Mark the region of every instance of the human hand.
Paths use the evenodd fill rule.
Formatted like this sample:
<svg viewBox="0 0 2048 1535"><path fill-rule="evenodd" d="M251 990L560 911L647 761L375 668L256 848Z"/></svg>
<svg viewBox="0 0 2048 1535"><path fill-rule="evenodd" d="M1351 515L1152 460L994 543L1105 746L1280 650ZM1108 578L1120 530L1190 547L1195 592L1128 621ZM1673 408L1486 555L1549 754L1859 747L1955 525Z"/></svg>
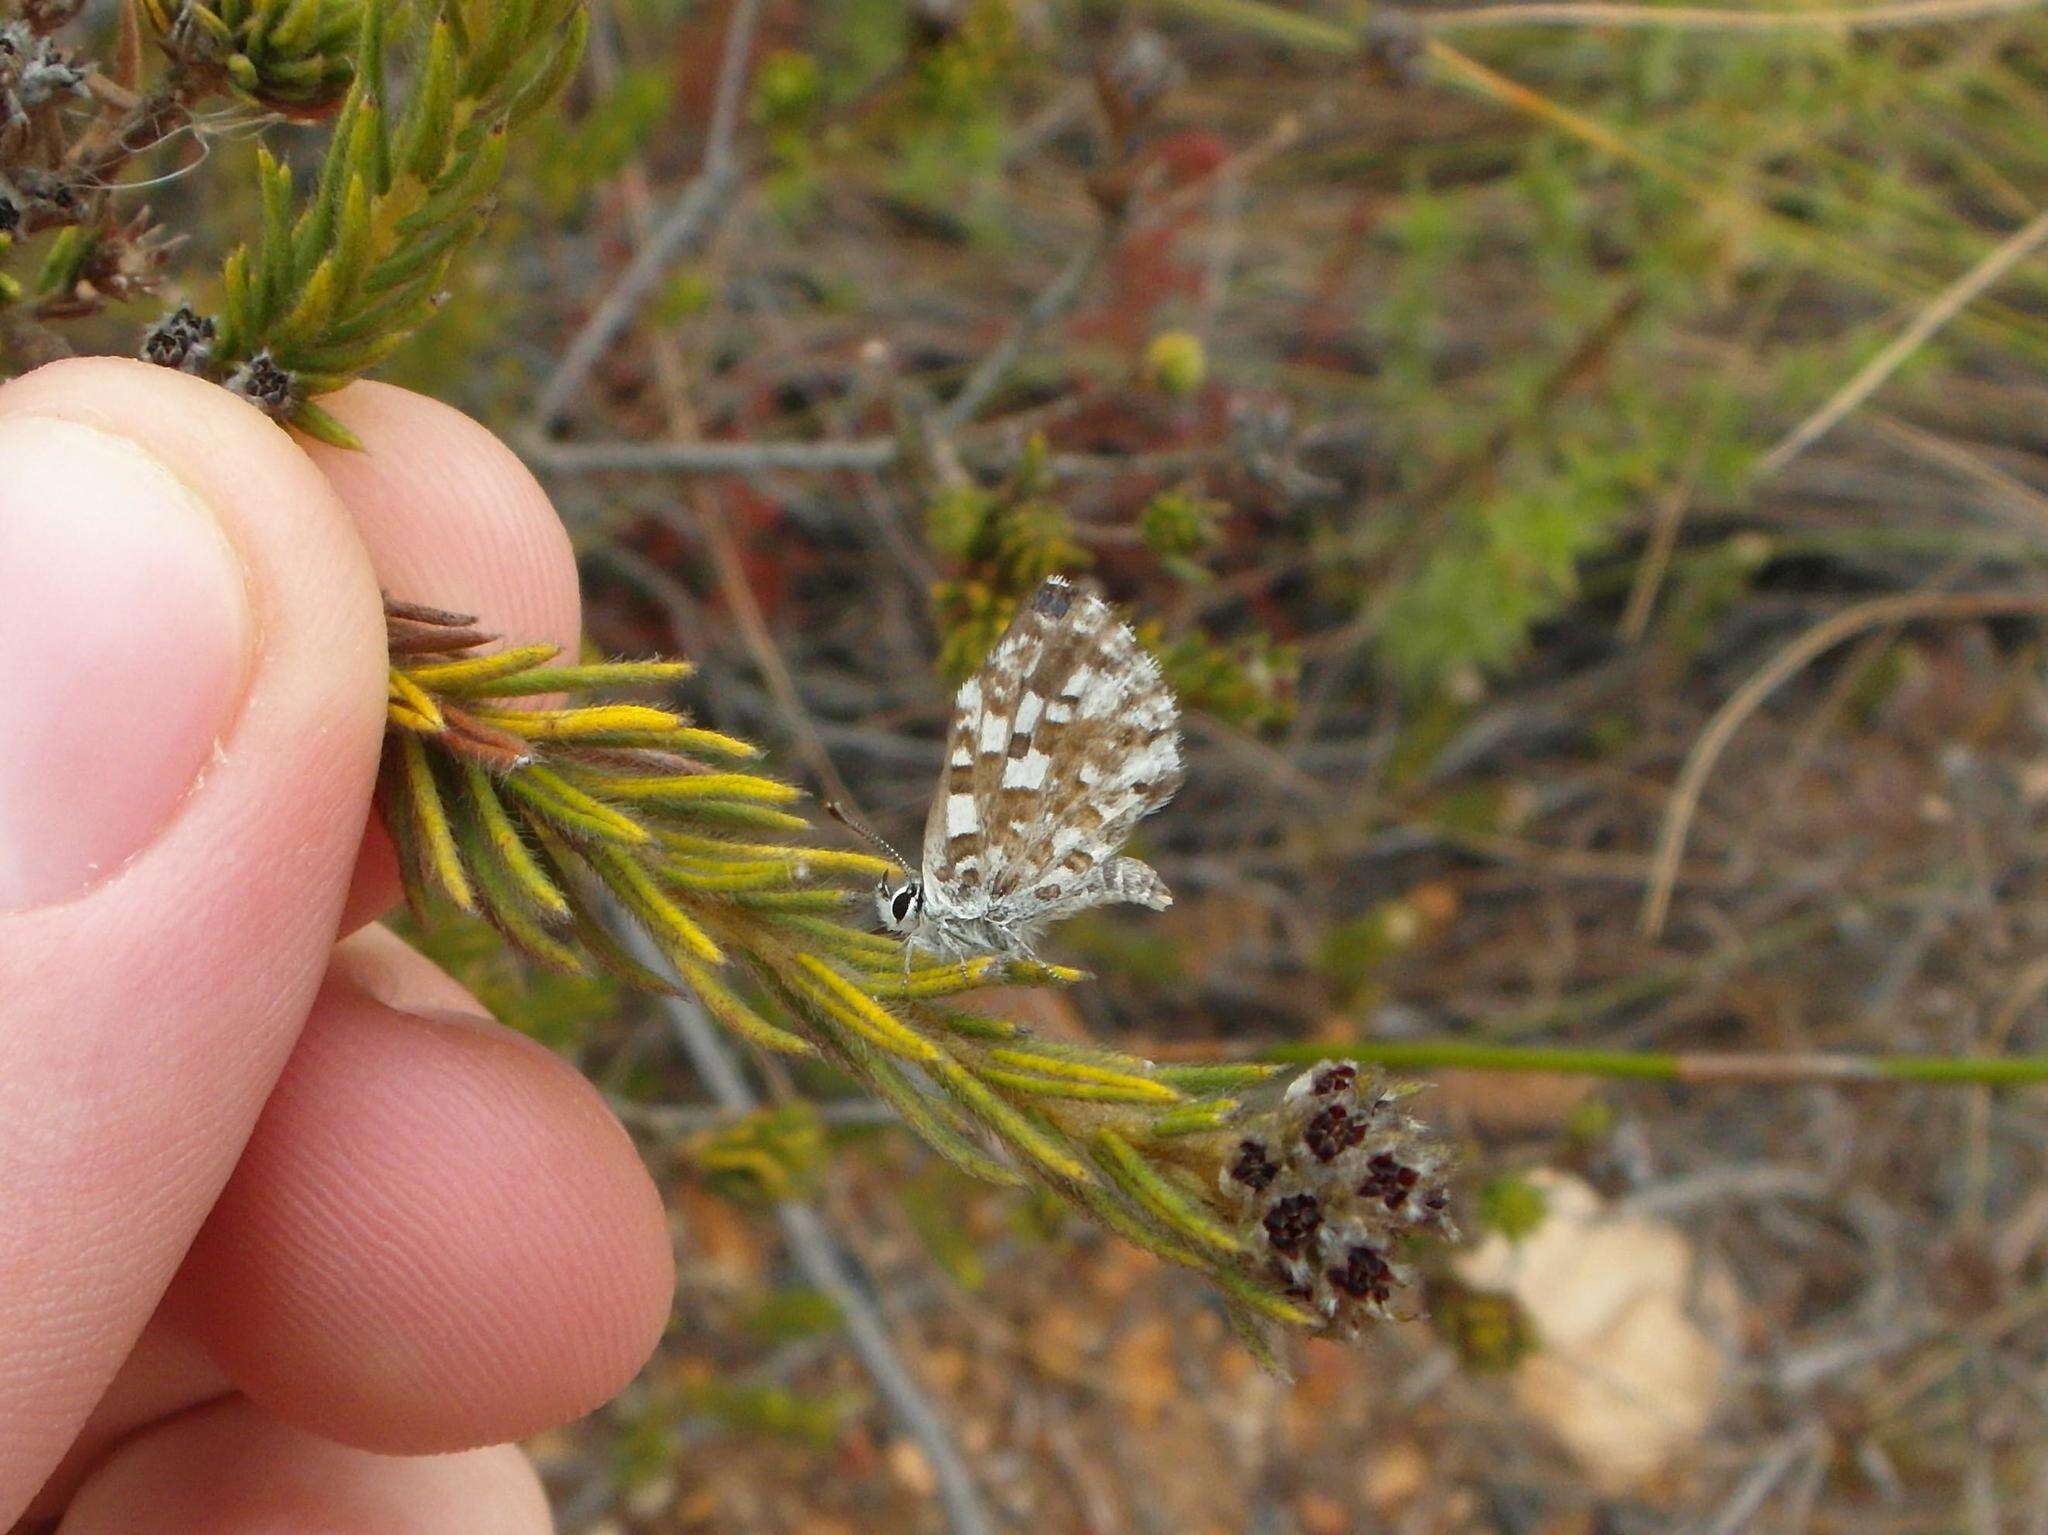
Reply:
<svg viewBox="0 0 2048 1535"><path fill-rule="evenodd" d="M674 1283L662 1204L627 1138L589 1085L550 1053L488 1020L467 993L378 927L352 933L397 897L389 845L365 827L384 719L385 648L379 591L477 614L508 637L575 645L579 612L569 544L543 493L505 447L455 411L392 388L360 384L329 401L368 452L303 446L222 389L160 368L103 359L56 364L0 387L0 1367L0 1521L61 1519L62 1535L324 1530L386 1535L525 1535L551 1527L536 1477L509 1441L586 1411L613 1393L645 1360L665 1320Z"/></svg>

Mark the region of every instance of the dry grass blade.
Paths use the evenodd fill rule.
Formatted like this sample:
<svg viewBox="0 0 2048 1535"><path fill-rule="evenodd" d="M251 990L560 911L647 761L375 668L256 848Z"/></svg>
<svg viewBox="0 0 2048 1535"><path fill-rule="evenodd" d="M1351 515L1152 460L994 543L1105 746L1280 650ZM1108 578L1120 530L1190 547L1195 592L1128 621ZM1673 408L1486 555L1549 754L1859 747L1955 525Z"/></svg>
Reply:
<svg viewBox="0 0 2048 1535"><path fill-rule="evenodd" d="M1899 368L1968 305L2048 240L2048 210L2044 210L2005 240L1916 314L1911 323L1835 392L1827 402L1766 453L1757 466L1758 477L1771 476L1832 429L1874 394Z"/></svg>
<svg viewBox="0 0 2048 1535"><path fill-rule="evenodd" d="M2038 8L2042 0L1899 0L1895 3L1842 7L1821 7L1789 9L1577 3L1573 0L1533 0L1529 3L1477 6L1448 11L1397 13L1402 21L1427 31L1442 32L1505 26L1584 26L1720 32L1782 32L1811 31L1849 33L1941 24L2026 12Z"/></svg>
<svg viewBox="0 0 2048 1535"><path fill-rule="evenodd" d="M1646 937L1660 934L1668 917L1686 840L1704 788L1720 757L1741 726L1774 691L1828 649L1861 632L1893 623L1930 619L1954 621L2018 615L2048 615L2048 593L2016 592L1956 594L1929 593L1905 594L1864 603L1822 622L1785 648L1723 704L1693 746L1669 798L1657 842L1652 873L1639 916L1639 928Z"/></svg>

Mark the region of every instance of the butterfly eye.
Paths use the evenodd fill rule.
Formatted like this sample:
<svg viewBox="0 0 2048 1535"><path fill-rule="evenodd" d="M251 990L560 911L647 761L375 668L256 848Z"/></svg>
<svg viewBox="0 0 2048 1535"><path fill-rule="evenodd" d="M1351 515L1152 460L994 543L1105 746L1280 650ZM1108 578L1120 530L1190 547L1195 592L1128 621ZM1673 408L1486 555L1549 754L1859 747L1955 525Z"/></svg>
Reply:
<svg viewBox="0 0 2048 1535"><path fill-rule="evenodd" d="M894 920L898 922L904 921L915 899L915 888L906 884L894 896L891 903L891 911Z"/></svg>

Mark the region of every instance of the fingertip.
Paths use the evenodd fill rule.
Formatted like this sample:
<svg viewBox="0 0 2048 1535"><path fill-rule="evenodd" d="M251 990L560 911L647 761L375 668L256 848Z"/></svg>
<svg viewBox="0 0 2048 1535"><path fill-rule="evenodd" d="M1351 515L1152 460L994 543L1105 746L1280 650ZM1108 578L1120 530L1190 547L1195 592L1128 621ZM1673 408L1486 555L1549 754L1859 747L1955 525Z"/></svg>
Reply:
<svg viewBox="0 0 2048 1535"><path fill-rule="evenodd" d="M287 1422L366 1449L421 1454L516 1438L589 1411L631 1379L657 1342L673 1296L673 1269L664 1208L631 1142L587 1081L541 1046L476 1016L404 1014L377 1000L355 974L365 953L354 945L338 961L244 1156L173 1288L169 1307L245 1393ZM370 965L389 969L393 956L372 939Z"/></svg>
<svg viewBox="0 0 2048 1535"><path fill-rule="evenodd" d="M356 1535L546 1535L553 1527L544 1490L529 1460L509 1444L419 1459L386 1456L344 1446L277 1422L246 1401L235 1400L188 1414L136 1437L118 1451L80 1488L57 1535L277 1535L281 1531L330 1531Z"/></svg>
<svg viewBox="0 0 2048 1535"><path fill-rule="evenodd" d="M358 451L309 442L306 449L354 516L383 586L394 597L480 616L483 626L519 643L551 642L572 654L580 639L580 599L573 548L544 489L513 451L481 424L449 405L393 386L360 381L321 402L356 433L364 446Z"/></svg>
<svg viewBox="0 0 2048 1535"><path fill-rule="evenodd" d="M311 441L305 448L354 518L383 590L391 596L477 617L481 627L511 643L552 643L573 659L580 643L580 597L573 548L545 491L511 449L482 425L447 404L393 386L361 381L323 400L323 404L358 435L362 449L343 449ZM371 826L342 917L345 933L378 916L395 902L400 887L393 850L381 827Z"/></svg>
<svg viewBox="0 0 2048 1535"><path fill-rule="evenodd" d="M333 968L369 997L398 1012L418 1014L455 1013L487 1018L489 1010L465 987L387 927L371 923L336 946Z"/></svg>

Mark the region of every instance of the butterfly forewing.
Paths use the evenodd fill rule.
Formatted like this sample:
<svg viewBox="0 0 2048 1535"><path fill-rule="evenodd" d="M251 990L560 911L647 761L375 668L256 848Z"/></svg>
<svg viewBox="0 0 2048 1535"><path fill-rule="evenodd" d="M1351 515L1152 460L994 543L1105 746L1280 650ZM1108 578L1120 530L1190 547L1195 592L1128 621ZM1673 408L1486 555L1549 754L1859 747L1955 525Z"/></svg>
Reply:
<svg viewBox="0 0 2048 1535"><path fill-rule="evenodd" d="M1145 865L1115 856L1139 819L1167 802L1182 781L1176 705L1155 664L1102 598L1053 577L1023 606L982 667L957 696L944 773L927 822L924 856L926 892L937 916L988 917L998 929L1023 932L1037 922L1106 901L1135 900L1157 907L1168 903L1164 887Z"/></svg>

